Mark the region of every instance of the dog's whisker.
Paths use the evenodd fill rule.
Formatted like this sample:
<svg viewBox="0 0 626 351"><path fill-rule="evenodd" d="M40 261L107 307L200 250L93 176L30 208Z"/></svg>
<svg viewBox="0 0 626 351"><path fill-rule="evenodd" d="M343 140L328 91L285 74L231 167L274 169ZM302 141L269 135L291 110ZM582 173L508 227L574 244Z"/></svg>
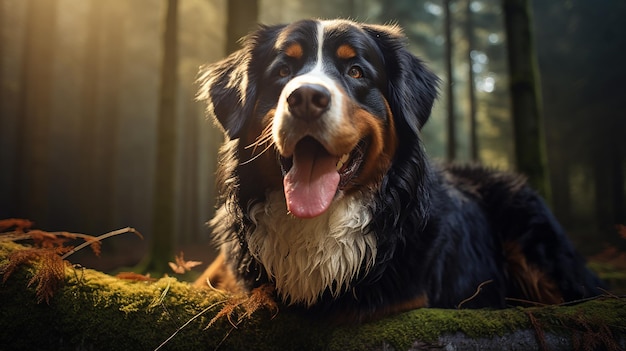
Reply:
<svg viewBox="0 0 626 351"><path fill-rule="evenodd" d="M244 149L246 149L253 148L252 153L253 155L257 148L258 147L269 142L271 142L272 136L271 131L272 125L270 124L265 127L265 128L262 132L256 139L254 142L244 147Z"/></svg>
<svg viewBox="0 0 626 351"><path fill-rule="evenodd" d="M273 143L274 142L272 142L259 153L256 155L254 155L254 151L253 149L253 154L254 156L249 159L249 160L241 162L240 165L244 165L249 163L252 162L258 158L264 153L272 147ZM256 148L255 149L256 151Z"/></svg>
<svg viewBox="0 0 626 351"><path fill-rule="evenodd" d="M245 146L244 149L248 149L252 148L251 157L250 159L241 163L243 165L250 163L257 159L264 153L270 149L274 144L272 136L272 123L266 125L264 129L254 142L249 145ZM257 148L265 144L267 144L263 150L259 153L255 155Z"/></svg>
<svg viewBox="0 0 626 351"><path fill-rule="evenodd" d="M246 149L255 148L266 143L271 140L271 135L260 135L255 141L248 145L243 148Z"/></svg>

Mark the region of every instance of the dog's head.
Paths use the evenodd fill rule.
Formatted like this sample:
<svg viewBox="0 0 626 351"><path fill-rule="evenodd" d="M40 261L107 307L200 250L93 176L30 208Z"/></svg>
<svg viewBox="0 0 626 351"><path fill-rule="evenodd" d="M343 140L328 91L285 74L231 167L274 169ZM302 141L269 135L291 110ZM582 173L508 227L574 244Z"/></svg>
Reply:
<svg viewBox="0 0 626 351"><path fill-rule="evenodd" d="M283 188L288 210L297 217L306 218L314 217L326 211L334 199L344 194L376 188L386 173L403 144L417 142L419 131L428 118L437 92L437 78L414 56L405 48L405 38L398 27L360 24L344 20L319 21L305 20L286 25L261 27L243 41L243 48L220 62L204 67L201 72L199 98L207 101L209 114L214 116L230 139L239 139L239 163L257 170L258 185L264 187Z"/></svg>

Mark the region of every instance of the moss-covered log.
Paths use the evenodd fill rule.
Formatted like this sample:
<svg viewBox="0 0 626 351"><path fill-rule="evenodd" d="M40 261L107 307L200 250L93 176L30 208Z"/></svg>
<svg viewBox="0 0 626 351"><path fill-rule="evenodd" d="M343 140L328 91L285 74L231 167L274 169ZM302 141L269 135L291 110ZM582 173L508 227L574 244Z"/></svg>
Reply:
<svg viewBox="0 0 626 351"><path fill-rule="evenodd" d="M336 326L320 321L315 321L284 308L274 317L267 311L260 311L234 328L226 318L207 328L209 322L221 308L227 296L193 288L190 284L166 277L152 282L122 280L93 270L67 266L64 284L49 301L38 304L34 288L27 285L36 269L35 265L21 267L0 286L0 350L155 350L172 335L177 334L162 346L162 350L415 350L443 346L447 349L469 349L520 350L548 348L552 350L566 350L586 346L607 348L623 347L626 336L626 300L608 297L568 307L516 308L501 310L458 310L420 309L372 323L356 326ZM12 243L0 243L0 265L5 265L10 252L24 248Z"/></svg>

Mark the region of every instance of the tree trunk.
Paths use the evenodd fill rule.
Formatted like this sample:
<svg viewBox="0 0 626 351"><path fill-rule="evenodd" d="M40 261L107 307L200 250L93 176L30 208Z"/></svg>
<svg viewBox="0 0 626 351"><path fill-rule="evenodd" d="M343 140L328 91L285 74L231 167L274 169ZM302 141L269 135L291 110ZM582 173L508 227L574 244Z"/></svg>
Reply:
<svg viewBox="0 0 626 351"><path fill-rule="evenodd" d="M534 43L531 8L529 0L502 0L505 19L505 27L508 46L508 58L510 78L510 89L512 101L512 112L514 131L515 156L518 171L526 175L531 185L550 202L551 194L549 181L541 102L540 77Z"/></svg>
<svg viewBox="0 0 626 351"><path fill-rule="evenodd" d="M573 201L571 192L572 166L573 162L568 156L566 152L560 152L553 155L552 169L551 176L555 180L552 184L552 202L554 213L559 220L563 223L573 223L572 212L572 203Z"/></svg>
<svg viewBox="0 0 626 351"><path fill-rule="evenodd" d="M613 224L626 224L626 207L624 201L626 195L625 191L624 176L624 172L622 160L624 160L619 145L616 145L617 141L613 140L612 144L613 144L611 155L611 179L613 186L612 185L613 190L611 196L613 207Z"/></svg>
<svg viewBox="0 0 626 351"><path fill-rule="evenodd" d="M16 135L16 160L13 169L14 184L10 196L14 204L12 216L27 218L31 219L44 226L48 219L48 173L50 172L48 152L49 140L49 122L50 116L53 67L53 54L56 26L56 0L38 1L32 0L27 4L26 13L26 31L24 39L21 73L21 86L18 103Z"/></svg>
<svg viewBox="0 0 626 351"><path fill-rule="evenodd" d="M452 25L452 21L450 9L450 0L445 0L443 4L444 8L445 43L446 76L447 113L447 161L454 161L456 158L456 133L454 102L454 78L452 61L453 61Z"/></svg>
<svg viewBox="0 0 626 351"><path fill-rule="evenodd" d="M97 232L102 229L98 222L99 216L98 205L100 198L97 194L98 187L96 169L98 164L101 160L96 157L98 128L101 116L98 101L101 78L100 74L102 66L100 59L102 40L102 15L105 2L98 0L91 0L90 9L86 18L87 38L84 48L82 94L82 112L80 117L79 136L79 142L80 148L78 162L78 172L72 176L77 178L77 200L75 204L78 215L79 229L86 232Z"/></svg>
<svg viewBox="0 0 626 351"><path fill-rule="evenodd" d="M156 174L155 179L153 217L153 230L148 257L149 261L147 270L156 273L166 272L168 259L172 259L175 237L175 188L177 133L176 108L177 78L177 26L178 0L167 0L167 9L164 34L163 38L164 52L161 75L160 98L157 132Z"/></svg>
<svg viewBox="0 0 626 351"><path fill-rule="evenodd" d="M258 20L258 0L230 0L227 2L228 14L227 30L226 53L229 54L239 49L240 49L239 40L251 31L255 29L256 24Z"/></svg>
<svg viewBox="0 0 626 351"><path fill-rule="evenodd" d="M596 146L598 150L609 150L605 152L599 152L591 160L595 197L595 214L594 218L597 223L596 227L598 231L610 239L610 241L620 245L620 241L615 233L615 225L624 223L625 218L623 198L624 190L624 177L621 160L619 146L616 142L606 139L598 140Z"/></svg>
<svg viewBox="0 0 626 351"><path fill-rule="evenodd" d="M478 149L476 111L475 78L473 68L473 60L471 54L474 47L474 33L473 16L471 8L472 0L466 0L467 5L466 10L466 33L468 49L467 48L468 71L468 89L469 111L469 132L470 160L477 162L479 159Z"/></svg>
<svg viewBox="0 0 626 351"><path fill-rule="evenodd" d="M198 114L195 108L196 105L185 104L183 108L183 123L181 123L185 137L181 144L181 152L178 153L180 162L179 172L178 187L180 205L177 206L178 214L178 223L177 227L178 244L188 244L197 243L199 239L196 235L198 227L195 225L204 214L198 213L198 174L199 170L198 166L199 150L200 150L199 139L200 126L198 124Z"/></svg>
<svg viewBox="0 0 626 351"><path fill-rule="evenodd" d="M97 157L101 160L98 165L99 181L99 186L101 217L107 228L119 226L114 221L114 214L116 183L116 168L118 157L118 149L120 110L120 94L123 93L121 81L123 70L123 52L119 49L124 47L125 39L125 29L127 25L127 17L123 16L126 9L126 2L112 2L108 1L106 6L103 26L105 34L103 41L103 51L102 61L104 68L102 79L102 121L99 133L100 151Z"/></svg>
<svg viewBox="0 0 626 351"><path fill-rule="evenodd" d="M5 87L6 83L4 80L4 73L5 49L5 29L3 25L0 25L0 116L4 115L4 109ZM5 3L0 0L0 20L4 21L5 11ZM1 21L0 24L4 24Z"/></svg>
<svg viewBox="0 0 626 351"><path fill-rule="evenodd" d="M611 155L605 154L598 154L591 161L594 195L594 206L595 216L592 216L596 223L596 231L593 233L588 233L589 242L587 246L597 243L592 239L599 233L605 234L613 231L613 227L616 223L612 222L613 218L612 207L613 203L612 188L611 176L613 175L610 162L611 160ZM598 149L607 150L606 145ZM609 144L604 141L599 141L600 144ZM596 248L596 251L602 248Z"/></svg>

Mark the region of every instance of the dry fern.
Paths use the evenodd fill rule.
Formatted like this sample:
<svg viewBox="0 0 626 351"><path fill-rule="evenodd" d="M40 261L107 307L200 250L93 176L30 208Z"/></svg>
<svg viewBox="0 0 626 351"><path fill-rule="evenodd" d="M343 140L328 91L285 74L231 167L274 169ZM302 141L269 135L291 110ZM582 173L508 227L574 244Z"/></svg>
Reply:
<svg viewBox="0 0 626 351"><path fill-rule="evenodd" d="M36 270L28 284L29 287L36 283L35 289L38 303L45 300L48 304L50 299L57 290L62 286L65 276L65 267L68 262L61 258L61 255L68 251L68 247L42 248L35 247L11 252L8 258L8 264L1 269L3 276L3 283L5 283L10 276L19 267L25 264L36 264Z"/></svg>
<svg viewBox="0 0 626 351"><path fill-rule="evenodd" d="M243 320L249 318L257 311L262 308L265 308L272 312L274 317L278 312L278 306L274 298L275 287L269 284L266 284L252 290L249 294L240 294L234 295L228 300L226 302L223 308L212 318L207 327L208 329L210 327L221 318L226 317L233 327L237 327ZM236 324L232 319L234 312L239 309L243 309L243 314L239 315Z"/></svg>
<svg viewBox="0 0 626 351"><path fill-rule="evenodd" d="M14 231L20 232L24 232L29 229L33 226L33 222L23 219L9 218L11 219L6 219L0 220L0 232L4 232L14 227Z"/></svg>
<svg viewBox="0 0 626 351"><path fill-rule="evenodd" d="M206 327L208 329L221 318L226 317L232 326L231 331L236 328L244 319L249 318L257 311L262 308L266 308L273 312L274 317L278 312L278 307L274 299L274 295L275 287L267 284L254 289L248 294L243 293L231 296L225 300L219 301L207 307L195 315L182 325L153 351L159 351L182 330L195 320L210 310L224 303L223 308L214 316ZM232 317L235 312L242 308L244 313L239 316L236 323L233 322ZM228 336L230 332L224 336L223 342ZM221 344L221 342L214 348L217 350ZM153 304L158 304L158 301Z"/></svg>
<svg viewBox="0 0 626 351"><path fill-rule="evenodd" d="M583 312L578 312L576 316L574 316L574 324L567 327L572 328L573 336L573 349L578 350L601 350L616 351L623 350L618 342L619 338L614 335L609 326L601 321L595 321L582 313Z"/></svg>
<svg viewBox="0 0 626 351"><path fill-rule="evenodd" d="M28 240L32 241L33 246L11 252L8 257L7 263L0 268L3 283L22 265L31 265L35 267L35 271L28 284L29 287L36 283L35 289L38 303L45 301L49 303L52 296L64 284L65 268L69 263L66 258L84 247L89 246L96 255L100 255L101 240L112 236L130 232L136 234L141 237L141 234L132 228L127 228L107 233L97 237L79 233L57 232L48 232L40 230L31 230L32 222L21 219L6 219L0 221L0 233L0 241L19 241ZM71 241L79 239L85 242L75 247L67 243Z"/></svg>

